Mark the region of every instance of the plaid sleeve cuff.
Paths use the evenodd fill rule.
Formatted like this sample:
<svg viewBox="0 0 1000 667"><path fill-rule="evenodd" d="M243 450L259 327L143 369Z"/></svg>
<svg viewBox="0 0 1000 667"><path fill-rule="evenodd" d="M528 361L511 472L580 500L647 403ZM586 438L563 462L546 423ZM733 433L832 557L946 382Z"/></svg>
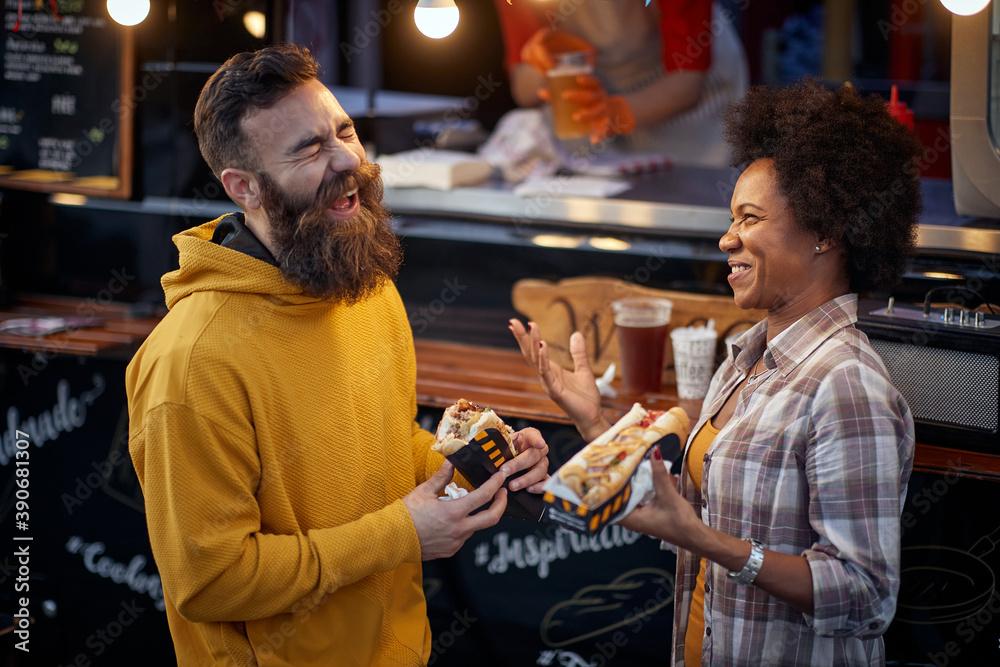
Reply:
<svg viewBox="0 0 1000 667"><path fill-rule="evenodd" d="M853 563L836 558L820 547L815 547L802 553L809 562L812 579L814 606L812 615L804 614L805 622L819 635L825 637L849 636L872 637L883 634L892 619L895 609L895 597L881 596L869 582L864 572Z"/></svg>

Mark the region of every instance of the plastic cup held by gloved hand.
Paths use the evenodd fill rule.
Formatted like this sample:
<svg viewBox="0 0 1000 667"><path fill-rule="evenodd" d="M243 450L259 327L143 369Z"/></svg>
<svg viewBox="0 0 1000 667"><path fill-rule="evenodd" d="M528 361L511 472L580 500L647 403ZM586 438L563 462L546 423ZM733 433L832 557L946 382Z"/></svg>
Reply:
<svg viewBox="0 0 1000 667"><path fill-rule="evenodd" d="M589 60L589 54L584 51L553 53L554 67L547 72L550 94L550 103L552 112L554 134L560 139L570 139L587 136L592 132L591 122L574 120L573 115L585 107L581 103L564 99L563 92L579 88L577 77L592 74L593 68Z"/></svg>

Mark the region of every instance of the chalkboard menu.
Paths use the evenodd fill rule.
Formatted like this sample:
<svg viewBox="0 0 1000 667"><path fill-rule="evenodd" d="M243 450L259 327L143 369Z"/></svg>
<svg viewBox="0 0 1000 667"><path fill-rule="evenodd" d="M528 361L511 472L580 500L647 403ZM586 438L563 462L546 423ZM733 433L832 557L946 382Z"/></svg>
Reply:
<svg viewBox="0 0 1000 667"><path fill-rule="evenodd" d="M119 25L108 16L104 0L59 0L53 13L51 3L28 0L7 0L4 4L4 32L0 47L0 69L3 78L0 88L0 187L45 191L57 191L106 197L129 198L131 189L132 153L132 121L136 95L133 88L133 47L130 29ZM22 5L18 27L18 3Z"/></svg>

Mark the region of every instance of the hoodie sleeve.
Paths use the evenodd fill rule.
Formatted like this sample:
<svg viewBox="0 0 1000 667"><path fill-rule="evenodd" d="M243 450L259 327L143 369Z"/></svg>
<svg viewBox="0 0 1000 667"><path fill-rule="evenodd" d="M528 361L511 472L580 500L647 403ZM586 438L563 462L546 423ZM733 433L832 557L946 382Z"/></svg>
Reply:
<svg viewBox="0 0 1000 667"><path fill-rule="evenodd" d="M182 405L166 403L147 411L141 429L130 438L130 451L144 495L151 544L166 594L183 617L193 622L244 621L292 612L308 599L318 598L373 573L389 571L406 562L420 562L420 545L408 511L400 500L343 525L284 535L263 533L255 494L261 473L255 448L211 420Z"/></svg>

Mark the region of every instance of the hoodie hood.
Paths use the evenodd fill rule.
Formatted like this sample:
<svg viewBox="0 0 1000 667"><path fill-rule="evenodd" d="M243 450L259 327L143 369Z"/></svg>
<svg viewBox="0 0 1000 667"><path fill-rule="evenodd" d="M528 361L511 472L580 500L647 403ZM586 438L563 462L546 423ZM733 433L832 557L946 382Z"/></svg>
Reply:
<svg viewBox="0 0 1000 667"><path fill-rule="evenodd" d="M322 299L303 294L302 288L285 279L279 268L234 249L224 247L212 241L215 228L225 216L177 234L172 239L179 251L179 269L164 275L161 282L165 295L167 308L171 309L184 298L196 292L226 292L263 295L290 305L321 303Z"/></svg>

